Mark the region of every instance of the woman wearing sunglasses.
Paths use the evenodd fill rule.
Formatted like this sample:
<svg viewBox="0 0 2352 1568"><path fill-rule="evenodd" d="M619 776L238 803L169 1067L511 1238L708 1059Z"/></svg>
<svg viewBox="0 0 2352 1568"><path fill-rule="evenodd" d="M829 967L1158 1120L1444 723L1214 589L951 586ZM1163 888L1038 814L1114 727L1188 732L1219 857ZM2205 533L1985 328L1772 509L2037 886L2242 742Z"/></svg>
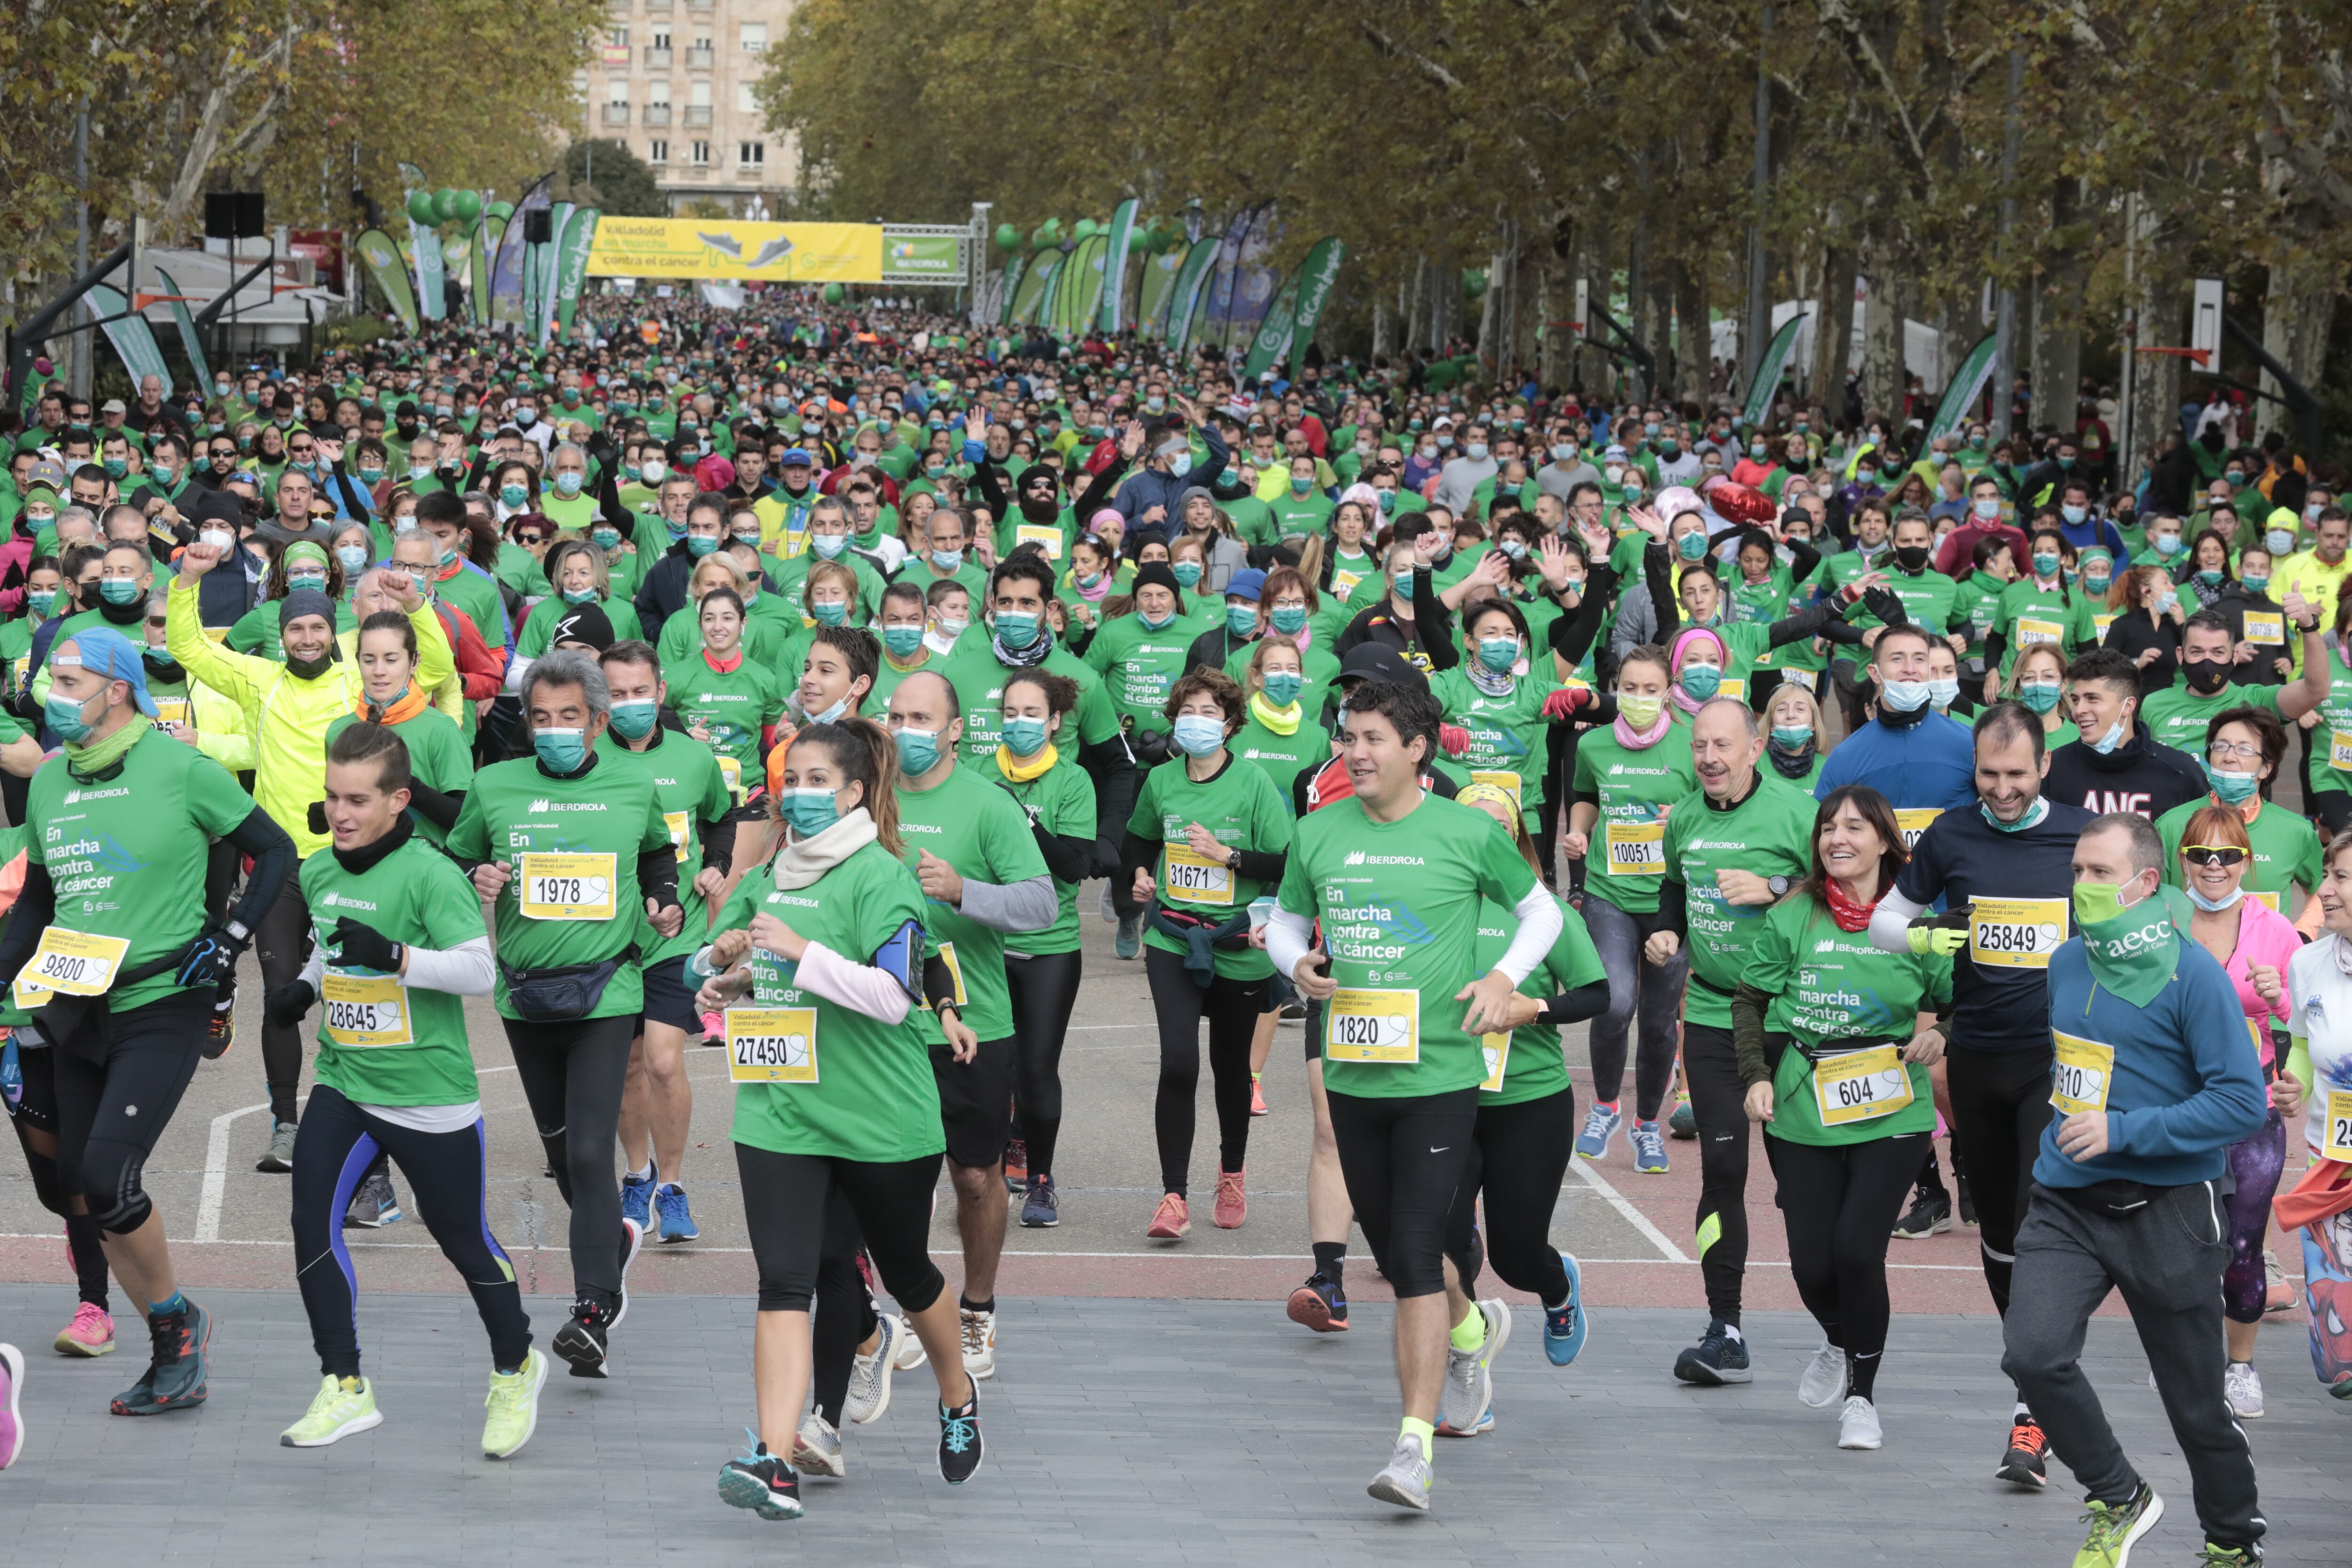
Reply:
<svg viewBox="0 0 2352 1568"><path fill-rule="evenodd" d="M2278 1058L2272 1030L2286 1028L2289 1011L2284 982L2289 962L2302 945L2302 937L2283 914L2250 895L2244 884L2254 858L2245 823L2233 806L2209 804L2189 817L2177 861L2195 911L2189 934L2228 969L2248 1021L2251 1048L2259 1054L2265 1083L2276 1079ZM2274 1105L2260 1131L2230 1147L2227 1159L2235 1191L2226 1199L2231 1258L2223 1275L2228 1363L2225 1385L2231 1409L2241 1420L2263 1415L2263 1386L2251 1360L2268 1291L2263 1243L2284 1154L2284 1131L2280 1111Z"/></svg>

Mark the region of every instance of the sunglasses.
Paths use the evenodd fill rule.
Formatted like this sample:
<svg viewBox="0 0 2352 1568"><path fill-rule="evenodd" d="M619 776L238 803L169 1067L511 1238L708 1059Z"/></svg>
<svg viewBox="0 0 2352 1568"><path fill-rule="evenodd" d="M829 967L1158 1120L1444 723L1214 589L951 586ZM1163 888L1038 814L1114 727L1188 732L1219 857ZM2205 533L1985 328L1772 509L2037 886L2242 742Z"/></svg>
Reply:
<svg viewBox="0 0 2352 1568"><path fill-rule="evenodd" d="M545 542L547 536L541 533L526 531L518 533L515 537L518 543L526 547L532 547Z"/></svg>
<svg viewBox="0 0 2352 1568"><path fill-rule="evenodd" d="M2248 850L2234 847L2187 846L2179 852L2190 864L2201 867L2216 866L2228 867L2238 865L2248 858Z"/></svg>

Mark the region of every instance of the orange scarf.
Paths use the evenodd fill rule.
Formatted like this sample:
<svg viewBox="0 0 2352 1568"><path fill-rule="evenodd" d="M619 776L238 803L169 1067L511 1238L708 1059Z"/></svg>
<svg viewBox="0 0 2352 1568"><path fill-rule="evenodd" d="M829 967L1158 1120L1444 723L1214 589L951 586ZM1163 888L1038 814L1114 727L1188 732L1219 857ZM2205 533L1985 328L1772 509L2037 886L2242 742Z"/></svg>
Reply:
<svg viewBox="0 0 2352 1568"><path fill-rule="evenodd" d="M428 706L428 697L413 679L402 695L388 706L379 710L366 699L363 690L353 700L352 712L364 722L396 726L415 717Z"/></svg>

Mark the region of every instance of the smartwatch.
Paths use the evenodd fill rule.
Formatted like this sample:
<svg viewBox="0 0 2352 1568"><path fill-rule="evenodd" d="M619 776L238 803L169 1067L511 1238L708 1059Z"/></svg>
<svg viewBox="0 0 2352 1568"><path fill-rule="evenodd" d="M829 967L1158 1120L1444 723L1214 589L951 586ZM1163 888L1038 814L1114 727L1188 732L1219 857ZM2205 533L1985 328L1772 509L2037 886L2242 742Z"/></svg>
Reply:
<svg viewBox="0 0 2352 1568"><path fill-rule="evenodd" d="M1767 879L1766 884L1769 891L1773 899L1778 900L1786 896L1791 884L1789 877L1777 874Z"/></svg>

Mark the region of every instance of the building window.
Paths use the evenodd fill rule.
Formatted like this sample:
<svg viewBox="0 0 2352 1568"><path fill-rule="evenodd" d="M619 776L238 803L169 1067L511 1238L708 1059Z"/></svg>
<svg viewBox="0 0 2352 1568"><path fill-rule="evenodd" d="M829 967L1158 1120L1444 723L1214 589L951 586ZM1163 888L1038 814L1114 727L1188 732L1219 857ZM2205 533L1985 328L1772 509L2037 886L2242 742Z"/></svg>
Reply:
<svg viewBox="0 0 2352 1568"><path fill-rule="evenodd" d="M707 166L709 162L709 144L708 141L698 140L690 143L692 163L697 166Z"/></svg>
<svg viewBox="0 0 2352 1568"><path fill-rule="evenodd" d="M709 52L712 47L712 39L710 35L705 33L696 35L692 46L695 49Z"/></svg>
<svg viewBox="0 0 2352 1568"><path fill-rule="evenodd" d="M654 31L651 36L650 47L660 50L666 50L671 48L671 36L667 29Z"/></svg>
<svg viewBox="0 0 2352 1568"><path fill-rule="evenodd" d="M625 79L612 79L607 82L608 95L607 103L625 108L629 101L629 83Z"/></svg>
<svg viewBox="0 0 2352 1568"><path fill-rule="evenodd" d="M689 85L689 106L708 109L712 103L711 83L705 79L692 81Z"/></svg>
<svg viewBox="0 0 2352 1568"><path fill-rule="evenodd" d="M764 163L764 143L761 142L739 142L739 164L747 167L762 167Z"/></svg>
<svg viewBox="0 0 2352 1568"><path fill-rule="evenodd" d="M648 162L656 165L665 165L668 161L668 144L666 139L657 139L650 142L648 145Z"/></svg>
<svg viewBox="0 0 2352 1568"><path fill-rule="evenodd" d="M741 50L748 53L761 53L767 46L767 27L764 22L744 22L740 25L740 43Z"/></svg>
<svg viewBox="0 0 2352 1568"><path fill-rule="evenodd" d="M625 48L630 41L630 29L626 24L615 24L609 26L607 42L614 47Z"/></svg>

